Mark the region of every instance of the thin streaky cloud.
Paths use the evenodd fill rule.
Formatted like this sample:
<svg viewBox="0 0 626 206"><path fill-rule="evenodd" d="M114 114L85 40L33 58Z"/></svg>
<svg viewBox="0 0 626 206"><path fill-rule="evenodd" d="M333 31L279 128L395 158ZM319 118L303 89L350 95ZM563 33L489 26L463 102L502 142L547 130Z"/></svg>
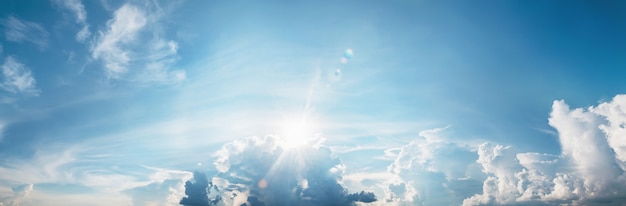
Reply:
<svg viewBox="0 0 626 206"><path fill-rule="evenodd" d="M50 35L44 28L44 27L37 23L24 20L11 16L1 22L5 29L5 37L8 41L19 42L29 42L37 45L41 49L45 49L48 45L48 40Z"/></svg>
<svg viewBox="0 0 626 206"><path fill-rule="evenodd" d="M4 130L5 124L2 122L0 122L0 141L1 143L4 137Z"/></svg>
<svg viewBox="0 0 626 206"><path fill-rule="evenodd" d="M53 0L54 3L73 13L75 17L75 22L82 27L80 31L76 34L76 40L79 42L83 42L92 35L89 29L89 25L87 22L87 12L84 6L80 0Z"/></svg>

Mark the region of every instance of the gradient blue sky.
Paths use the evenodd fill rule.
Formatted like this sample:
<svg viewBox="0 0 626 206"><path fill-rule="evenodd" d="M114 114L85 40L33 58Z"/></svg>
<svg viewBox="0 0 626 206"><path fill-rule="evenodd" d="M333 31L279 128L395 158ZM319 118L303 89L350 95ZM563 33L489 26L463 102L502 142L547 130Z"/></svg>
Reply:
<svg viewBox="0 0 626 206"><path fill-rule="evenodd" d="M445 173L448 182L451 178L448 170L438 169L435 162L469 158L468 163L459 170L459 179L476 179L463 191L482 192L490 176L500 177L480 160L488 144L509 146L519 153L514 159L529 171L519 154L536 154L580 161L567 145L571 127L559 126L558 108L592 108L582 111L599 117L598 126L619 114L601 112L602 104L621 105L617 95L626 89L626 3L618 1L239 1L90 1L70 0L34 1L5 0L0 3L0 60L2 72L0 87L0 205L35 205L71 199L63 205L148 205L150 199L161 205L176 204L184 194L182 183L190 178L193 171L217 173L214 162L222 145L254 136L274 135L284 139L292 138L286 130L306 118L307 135L320 134L324 143L346 166L342 182L350 192L374 191L379 199L378 204L441 205L428 199L420 186L435 190L441 183L422 183L428 178L411 166L402 168L403 155L430 145L437 150L412 160L424 165L428 174ZM401 181L406 185L423 182L411 187L420 198L386 198ZM603 130L608 147L599 147L598 152L610 152L616 165L624 163L611 133ZM544 200L565 202L597 198L579 194ZM146 192L150 185L170 183L164 180L173 180L162 192ZM457 205L474 194L470 192L448 204ZM484 204L512 203L506 198L496 198ZM348 48L355 54L344 64L341 59ZM599 128L578 126L581 133ZM480 176L469 172L474 165ZM579 178L585 181L593 178L583 175ZM447 153L438 149L452 147Z"/></svg>

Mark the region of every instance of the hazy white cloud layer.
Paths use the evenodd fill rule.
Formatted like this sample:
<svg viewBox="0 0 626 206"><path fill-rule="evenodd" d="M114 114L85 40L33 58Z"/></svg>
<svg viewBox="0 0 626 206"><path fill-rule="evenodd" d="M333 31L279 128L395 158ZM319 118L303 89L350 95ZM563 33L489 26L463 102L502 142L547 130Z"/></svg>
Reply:
<svg viewBox="0 0 626 206"><path fill-rule="evenodd" d="M94 59L101 60L104 64L104 71L109 79L123 79L140 82L180 82L186 78L184 70L171 69L179 58L177 54L178 44L174 41L163 38L158 23L160 16L154 14L160 14L159 10L154 11L149 7L143 8L130 4L125 4L114 12L113 17L107 22L105 30L99 32L96 39L96 43L91 47L91 54Z"/></svg>
<svg viewBox="0 0 626 206"><path fill-rule="evenodd" d="M0 88L11 93L17 93L31 95L35 95L39 94L39 90L36 87L36 81L31 72L26 66L13 57L11 56L5 58L3 63L1 67L2 71L2 82L0 82Z"/></svg>
<svg viewBox="0 0 626 206"><path fill-rule="evenodd" d="M29 196L29 195L33 189L33 184L22 184L11 188L12 194L11 196L4 198L0 199L0 206L4 205L9 206L16 206L21 205L20 203Z"/></svg>
<svg viewBox="0 0 626 206"><path fill-rule="evenodd" d="M99 165L91 165L87 163L100 162L106 162L109 155L95 154L86 145L73 147L66 148L50 147L55 149L39 150L32 158L9 158L0 160L0 201L6 205L15 205L19 202L23 205L128 205L153 205L168 206L179 205L178 201L184 196L184 182L191 178L191 172L134 165L132 172L121 170L116 166Z"/></svg>
<svg viewBox="0 0 626 206"><path fill-rule="evenodd" d="M41 49L46 48L48 45L49 33L39 24L32 22L20 19L13 16L9 16L9 17L1 22L4 27L5 32L4 33L5 38L9 41L18 42L28 42L32 43L36 45Z"/></svg>

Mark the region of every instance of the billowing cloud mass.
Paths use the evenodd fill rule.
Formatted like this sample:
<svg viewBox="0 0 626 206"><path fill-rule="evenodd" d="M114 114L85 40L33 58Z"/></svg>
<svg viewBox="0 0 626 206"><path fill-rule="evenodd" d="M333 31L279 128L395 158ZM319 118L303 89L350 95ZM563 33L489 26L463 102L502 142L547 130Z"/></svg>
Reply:
<svg viewBox="0 0 626 206"><path fill-rule="evenodd" d="M86 21L87 17L87 13L83 5L80 0L54 0L53 2L62 7L68 10L74 14L75 18L75 22L81 26L81 27L80 31L76 34L76 40L79 42L83 42L92 34L89 30L89 25Z"/></svg>
<svg viewBox="0 0 626 206"><path fill-rule="evenodd" d="M552 205L562 203L586 205L594 204L621 205L626 204L626 173L625 175L626 151L623 146L626 142L624 138L626 121L626 112L622 108L626 107L626 95L618 95L610 102L603 103L595 107L571 109L564 101L555 101L552 107L552 112L548 123L559 132L559 139L562 146L562 153L558 155L531 153L514 153L511 148L498 145L482 144L478 150L479 157L478 161L489 176L483 185L483 193L464 200L464 205L505 204L542 204Z"/></svg>
<svg viewBox="0 0 626 206"><path fill-rule="evenodd" d="M445 128L438 128L419 132L421 137L402 147L395 160L388 168L388 172L399 178L388 183L385 189L385 199L388 204L392 203L418 205L459 205L463 199L468 197L480 191L480 179L485 177L480 171L478 164L475 162L477 157L476 153L472 151L472 145L460 144L454 143L442 137L440 133Z"/></svg>
<svg viewBox="0 0 626 206"><path fill-rule="evenodd" d="M488 142L477 145L458 144L441 137L442 128L420 132L421 137L401 148L394 162L388 167L388 172L397 177L383 184L385 188L385 200L386 204L439 205L550 205L566 204L583 205L626 205L626 142L624 138L626 131L626 95L618 95L610 102L603 103L595 107L572 109L563 101L554 101L549 124L557 130L562 147L561 154L525 153L516 152L513 147Z"/></svg>
<svg viewBox="0 0 626 206"><path fill-rule="evenodd" d="M48 44L49 33L40 25L36 23L20 19L10 15L7 19L2 20L2 24L5 28L5 37L8 41L19 42L30 42L36 45L41 49L46 48Z"/></svg>
<svg viewBox="0 0 626 206"><path fill-rule="evenodd" d="M142 82L179 82L186 78L184 70L172 70L171 68L178 59L177 51L179 45L174 41L165 39L161 37L162 33L158 25L159 16L150 15L149 14L160 13L148 11L136 6L127 3L114 12L113 18L107 22L106 30L100 32L96 40L96 44L91 47L91 54L94 59L101 60L104 64L104 69L108 78L113 79L123 79ZM128 70L132 66L133 70Z"/></svg>
<svg viewBox="0 0 626 206"><path fill-rule="evenodd" d="M275 137L270 136L266 137L252 137L239 140L227 144L216 153L216 160L214 164L219 173L213 177L211 182L199 175L195 174L195 183L191 182L187 183L186 188L187 197L182 199L181 203L185 205L211 205L215 204L238 205L353 205L357 202L375 202L376 198L373 193L365 192L349 193L342 183L342 178L345 168L339 159L333 156L328 148L308 146L294 149L284 149L280 144L280 140ZM221 197L207 198L207 189L211 188ZM222 199L218 202L210 202L216 199Z"/></svg>
<svg viewBox="0 0 626 206"><path fill-rule="evenodd" d="M186 186L187 197L181 203L195 203L200 202L204 205L319 205L331 204L350 205L357 201L388 205L553 205L563 204L584 205L626 205L626 141L622 138L626 133L626 100L626 95L618 95L610 102L603 103L595 107L572 109L563 101L554 101L549 124L557 130L562 149L560 154L526 153L515 152L514 147L487 142L481 144L473 143L460 143L447 138L442 133L446 128L422 131L417 139L398 149L393 162L388 168L388 180L379 181L377 187L382 188L385 198L378 201L373 193L366 192L348 193L342 182L345 168L339 159L333 156L328 148L320 147L311 147L289 150L281 147L279 139L272 137L253 137L235 141L226 145L216 153L215 166L219 173L209 180L196 173L196 182L188 182Z"/></svg>
<svg viewBox="0 0 626 206"><path fill-rule="evenodd" d="M25 65L21 63L13 57L9 56L10 57L6 57L1 69L2 69L2 82L0 82L0 88L6 91L13 93L27 94L31 95L35 95L39 94L39 90L35 87L36 81L32 75L31 71Z"/></svg>

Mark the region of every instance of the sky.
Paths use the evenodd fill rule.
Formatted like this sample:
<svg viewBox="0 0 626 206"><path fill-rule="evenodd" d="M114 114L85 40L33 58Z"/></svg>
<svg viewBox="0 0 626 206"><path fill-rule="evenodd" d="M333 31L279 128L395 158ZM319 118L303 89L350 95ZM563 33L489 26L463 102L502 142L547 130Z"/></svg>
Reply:
<svg viewBox="0 0 626 206"><path fill-rule="evenodd" d="M7 0L0 2L0 206L19 205L254 205L626 205L626 58L626 3L619 1L487 1L407 1L227 1Z"/></svg>

